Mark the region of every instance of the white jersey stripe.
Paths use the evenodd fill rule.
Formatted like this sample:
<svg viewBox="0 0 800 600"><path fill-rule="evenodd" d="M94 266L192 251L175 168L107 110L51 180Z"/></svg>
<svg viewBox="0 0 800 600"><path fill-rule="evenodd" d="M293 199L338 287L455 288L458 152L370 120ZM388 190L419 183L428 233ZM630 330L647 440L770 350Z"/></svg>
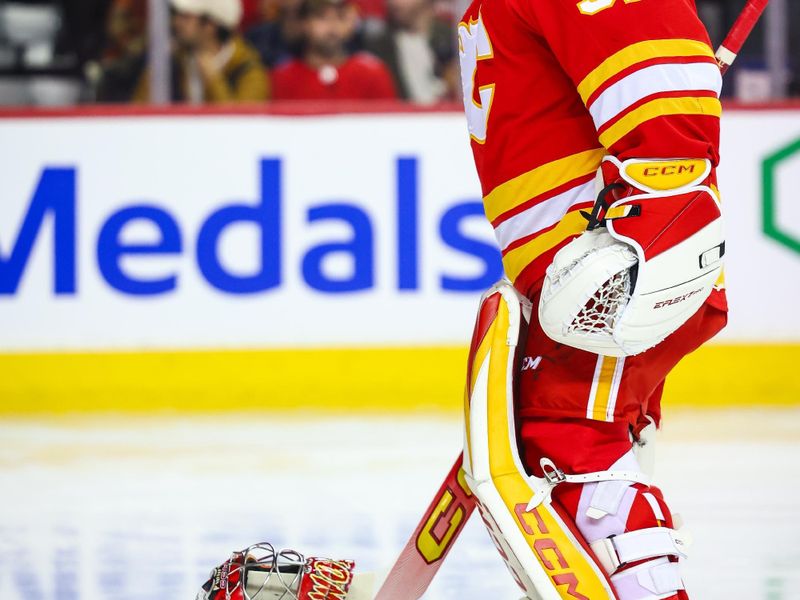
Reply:
<svg viewBox="0 0 800 600"><path fill-rule="evenodd" d="M715 64L705 63L673 64L653 65L634 72L612 85L598 96L588 107L597 129L637 102L651 95L663 92L690 91L713 91L718 97L721 92L722 78L719 69Z"/></svg>
<svg viewBox="0 0 800 600"><path fill-rule="evenodd" d="M504 250L515 241L558 223L573 205L594 201L594 180L586 183L570 189L544 201L504 221L495 227L495 234L500 248Z"/></svg>

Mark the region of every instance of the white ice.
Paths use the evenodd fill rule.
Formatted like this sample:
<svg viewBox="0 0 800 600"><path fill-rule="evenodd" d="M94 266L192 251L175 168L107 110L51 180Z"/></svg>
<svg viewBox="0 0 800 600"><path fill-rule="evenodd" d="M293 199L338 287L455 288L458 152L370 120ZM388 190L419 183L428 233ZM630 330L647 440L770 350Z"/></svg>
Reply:
<svg viewBox="0 0 800 600"><path fill-rule="evenodd" d="M310 554L355 559L360 570L386 570L403 546L461 447L461 430L457 418L422 416L345 418L251 414L195 417L68 417L44 420L6 419L0 426L0 600L191 600L210 569L234 550L262 540ZM694 600L800 600L800 409L666 413L659 451L657 480L674 509L682 514L696 541L684 570ZM477 518L473 518L425 598L432 600L515 600L520 596Z"/></svg>

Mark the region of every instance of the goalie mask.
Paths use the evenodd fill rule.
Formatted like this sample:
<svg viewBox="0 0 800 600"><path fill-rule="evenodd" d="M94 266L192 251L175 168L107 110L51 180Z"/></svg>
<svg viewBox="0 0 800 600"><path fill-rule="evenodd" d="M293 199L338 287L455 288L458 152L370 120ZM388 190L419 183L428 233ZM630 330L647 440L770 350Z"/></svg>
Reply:
<svg viewBox="0 0 800 600"><path fill-rule="evenodd" d="M587 231L560 250L547 270L539 303L539 321L544 332L555 341L597 354L612 356L635 355L657 345L689 319L707 299L721 275L724 246L721 211L715 192L703 184L711 171L708 160L629 160L622 162L611 156L605 158L597 176L602 186L592 214L584 213L589 221Z"/></svg>
<svg viewBox="0 0 800 600"><path fill-rule="evenodd" d="M197 600L366 600L370 597L371 587L368 575L354 575L354 561L308 558L293 550L276 550L270 543L261 543L233 553L230 559L214 570L196 597Z"/></svg>

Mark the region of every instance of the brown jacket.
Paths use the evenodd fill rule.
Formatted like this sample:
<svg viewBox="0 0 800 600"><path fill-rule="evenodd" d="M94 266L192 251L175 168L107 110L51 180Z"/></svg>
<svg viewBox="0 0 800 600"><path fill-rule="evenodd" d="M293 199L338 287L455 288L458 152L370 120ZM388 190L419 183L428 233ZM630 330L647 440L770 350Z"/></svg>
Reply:
<svg viewBox="0 0 800 600"><path fill-rule="evenodd" d="M231 40L234 45L233 54L219 74L205 83L204 100L208 104L262 102L270 99L271 93L269 78L265 67L261 62L257 52L238 35ZM187 101L188 95L186 88L186 56L178 56L173 62L173 101ZM149 70L145 69L134 92L134 102L145 103L150 100L149 79Z"/></svg>

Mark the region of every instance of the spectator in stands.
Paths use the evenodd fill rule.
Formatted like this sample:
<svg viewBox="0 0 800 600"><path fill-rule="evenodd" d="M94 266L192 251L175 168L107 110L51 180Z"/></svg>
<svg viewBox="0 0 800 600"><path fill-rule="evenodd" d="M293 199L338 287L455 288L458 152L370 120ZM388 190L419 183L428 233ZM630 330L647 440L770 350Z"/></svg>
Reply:
<svg viewBox="0 0 800 600"><path fill-rule="evenodd" d="M87 69L87 76L91 83L95 85L95 99L100 102L129 102L132 97L146 65L146 4L138 0L114 0L109 10L106 26L107 45L98 62L92 62Z"/></svg>
<svg viewBox="0 0 800 600"><path fill-rule="evenodd" d="M354 6L349 0L303 0L299 13L303 28L303 57L280 65L273 73L274 95L275 100L334 100L389 99L397 97L390 73L384 64L374 56L361 52L349 53L346 46L355 32L357 17Z"/></svg>
<svg viewBox="0 0 800 600"><path fill-rule="evenodd" d="M258 22L245 31L245 38L259 52L262 62L271 68L287 60L298 57L302 54L302 23L299 17L299 11L301 0L259 0Z"/></svg>
<svg viewBox="0 0 800 600"><path fill-rule="evenodd" d="M240 24L240 30L244 32L261 21L261 0L242 0L243 14Z"/></svg>
<svg viewBox="0 0 800 600"><path fill-rule="evenodd" d="M366 49L382 59L390 69L402 97L417 103L427 104L458 97L460 86L455 50L455 37L453 24L436 15L432 0L387 0L388 26L382 31L369 35L365 43Z"/></svg>
<svg viewBox="0 0 800 600"><path fill-rule="evenodd" d="M146 48L147 13L146 4L136 0L113 0L107 16L106 31L107 42L102 58L112 60L144 52Z"/></svg>
<svg viewBox="0 0 800 600"><path fill-rule="evenodd" d="M269 80L265 76L265 69L258 56L257 52L236 33L242 16L241 0L171 0L174 11L173 22L173 32L175 47L173 99L194 104L241 102L259 102L269 99ZM149 97L149 82L146 72L141 79L135 95L136 101L147 101Z"/></svg>

